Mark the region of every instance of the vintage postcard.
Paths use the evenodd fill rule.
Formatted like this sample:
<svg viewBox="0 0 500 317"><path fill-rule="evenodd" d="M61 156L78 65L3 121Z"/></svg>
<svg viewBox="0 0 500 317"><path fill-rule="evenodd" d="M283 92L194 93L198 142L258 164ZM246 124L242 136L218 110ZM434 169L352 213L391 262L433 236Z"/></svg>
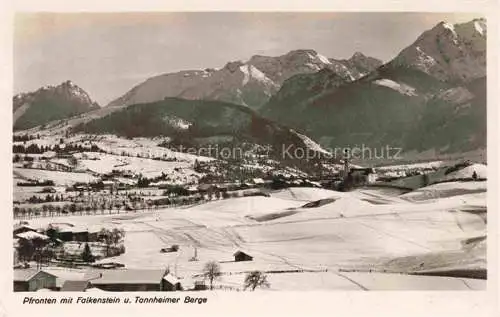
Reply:
<svg viewBox="0 0 500 317"><path fill-rule="evenodd" d="M350 312L346 303L359 294L380 294L411 294L440 293L450 300L442 316L460 302L483 307L497 283L492 279L489 246L497 245L486 220L495 221L487 211L495 190L490 187L495 176L488 139L490 114L487 93L491 78L489 45L495 45L496 25L485 10L453 10L442 11L360 10L249 11L137 10L126 12L19 10L12 13L12 92L5 107L12 116L11 134L4 142L4 152L11 151L6 164L12 190L3 211L9 214L2 256L9 259L7 276L2 276L11 293L11 304L3 303L6 316L50 313L83 314L84 310L186 315L217 315L217 306L226 307L220 315L296 315L288 311L303 298L309 306L320 305L310 315L362 316L358 308ZM235 308L238 302L259 306L248 311ZM342 312L334 313L328 306L343 300ZM364 316L374 316L368 305ZM304 307L294 313L306 314Z"/></svg>

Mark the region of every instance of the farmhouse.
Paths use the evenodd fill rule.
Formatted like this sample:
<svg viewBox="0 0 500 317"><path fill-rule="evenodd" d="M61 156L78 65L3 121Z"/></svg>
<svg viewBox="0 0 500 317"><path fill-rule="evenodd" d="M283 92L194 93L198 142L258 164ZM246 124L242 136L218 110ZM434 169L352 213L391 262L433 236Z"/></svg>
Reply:
<svg viewBox="0 0 500 317"><path fill-rule="evenodd" d="M106 190L113 190L115 187L115 182L111 180L106 180L102 181L105 191Z"/></svg>
<svg viewBox="0 0 500 317"><path fill-rule="evenodd" d="M363 184L372 183L375 181L376 175L373 169L374 168L351 168L350 170L350 174L352 177L354 184L359 185Z"/></svg>
<svg viewBox="0 0 500 317"><path fill-rule="evenodd" d="M193 195L197 193L198 193L198 187L193 185L187 187L187 192L188 190L189 194Z"/></svg>
<svg viewBox="0 0 500 317"><path fill-rule="evenodd" d="M242 251L238 251L233 254L233 255L235 259L235 262L246 261L252 261L253 259L253 257L247 254Z"/></svg>
<svg viewBox="0 0 500 317"><path fill-rule="evenodd" d="M172 284L164 279L167 274L167 270L157 269L144 270L140 269L125 269L123 270L116 270L102 271L100 278L91 281L93 286L105 291L168 291L169 289L168 283Z"/></svg>
<svg viewBox="0 0 500 317"><path fill-rule="evenodd" d="M32 231L27 231L16 235L17 238L25 240L34 240L36 239L46 241L44 240L49 240L49 237L45 235Z"/></svg>
<svg viewBox="0 0 500 317"><path fill-rule="evenodd" d="M177 277L176 277L170 273L169 273L163 277L164 283L164 291L175 291L182 290L182 287L180 282Z"/></svg>
<svg viewBox="0 0 500 317"><path fill-rule="evenodd" d="M32 292L37 291L40 289L56 289L56 276L49 273L43 271L39 271L31 269L14 269L14 292Z"/></svg>
<svg viewBox="0 0 500 317"><path fill-rule="evenodd" d="M55 276L56 278L56 290L62 290L66 282L87 282L100 277L99 272L90 271L86 271L76 270L64 268L52 269L48 268L43 270L44 271ZM68 285L72 285L69 283L66 287L70 287Z"/></svg>
<svg viewBox="0 0 500 317"><path fill-rule="evenodd" d="M89 233L87 229L86 228L78 227L69 227L62 229L59 233L59 238L63 241L74 241L85 242L89 241Z"/></svg>
<svg viewBox="0 0 500 317"><path fill-rule="evenodd" d="M155 187L161 189L167 189L170 185L171 187L171 182L165 181L159 181L157 182L153 182L149 183L149 187Z"/></svg>
<svg viewBox="0 0 500 317"><path fill-rule="evenodd" d="M252 182L256 185L261 185L265 184L265 181L261 178L256 178L252 179Z"/></svg>
<svg viewBox="0 0 500 317"><path fill-rule="evenodd" d="M94 226L90 228L81 227L67 226L63 227L58 227L59 233L58 231L58 236L62 241L66 242L73 241L80 242L84 242L99 241L99 233L102 228L101 226Z"/></svg>
<svg viewBox="0 0 500 317"><path fill-rule="evenodd" d="M91 283L89 281L85 280L66 280L62 286L60 290L60 291L65 292L83 292L92 287Z"/></svg>
<svg viewBox="0 0 500 317"><path fill-rule="evenodd" d="M206 281L200 280L194 282L194 290L199 291L203 290L207 290L207 286L205 282Z"/></svg>
<svg viewBox="0 0 500 317"><path fill-rule="evenodd" d="M135 186L136 182L132 179L128 178L116 178L117 182L116 187L116 189L120 190L124 190L132 187Z"/></svg>
<svg viewBox="0 0 500 317"><path fill-rule="evenodd" d="M28 225L26 224L16 224L15 226L14 224L13 235L15 238L17 234L19 234L27 232L36 232L36 230Z"/></svg>
<svg viewBox="0 0 500 317"><path fill-rule="evenodd" d="M69 187L66 187L66 192L74 191L81 192L87 191L91 189L91 188L89 185L82 183L77 182Z"/></svg>

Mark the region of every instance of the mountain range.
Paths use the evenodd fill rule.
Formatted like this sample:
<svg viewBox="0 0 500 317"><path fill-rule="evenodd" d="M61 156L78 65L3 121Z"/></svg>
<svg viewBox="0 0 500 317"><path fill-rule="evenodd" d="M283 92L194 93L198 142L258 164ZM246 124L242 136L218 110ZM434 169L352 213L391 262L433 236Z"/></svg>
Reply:
<svg viewBox="0 0 500 317"><path fill-rule="evenodd" d="M111 107L159 101L167 97L174 97L191 100L216 100L249 106L250 108L257 109L267 102L271 96L279 90L284 81L295 75L313 73L323 69L329 69L335 72L346 82L350 82L377 68L383 63L375 58L367 57L360 53L355 53L349 60L337 60L325 57L313 50L295 50L277 57L257 55L253 56L246 62L238 61L228 62L222 69L191 70L165 74L153 77L138 85L124 95L110 103Z"/></svg>
<svg viewBox="0 0 500 317"><path fill-rule="evenodd" d="M285 81L280 90L260 110L261 114L303 132L328 148L362 145L374 148L383 147L387 145L401 147L404 152L434 150L439 153L457 153L486 147L486 25L484 20L479 19L463 24L453 25L442 22L424 33L413 43L392 60L361 78L346 84L339 75L327 69L311 74L296 75Z"/></svg>
<svg viewBox="0 0 500 317"><path fill-rule="evenodd" d="M101 109L83 90L70 82L14 97L14 130L23 130L61 119L46 126L92 133L115 133L128 136L172 135L183 140L228 135L241 141L271 142L277 131L290 131L276 140L291 139L298 145L297 135L310 137L324 147L330 148L361 145L380 147L387 145L400 147L406 152L421 152L432 150L442 153L456 153L486 148L486 20L476 19L466 23L453 25L443 22L426 31L388 63L356 52L351 58L343 60L328 58L313 50L301 49L276 57L254 55L247 61L229 62L221 69L190 70L165 74L149 78ZM265 126L274 133L257 134L255 128Z"/></svg>

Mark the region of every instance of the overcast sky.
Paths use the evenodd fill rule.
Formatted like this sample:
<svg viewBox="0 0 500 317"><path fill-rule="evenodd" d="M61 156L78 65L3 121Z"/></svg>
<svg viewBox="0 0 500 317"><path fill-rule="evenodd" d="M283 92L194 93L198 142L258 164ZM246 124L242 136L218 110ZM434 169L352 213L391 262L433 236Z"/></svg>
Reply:
<svg viewBox="0 0 500 317"><path fill-rule="evenodd" d="M154 75L188 69L201 69L209 67L222 67L229 61L249 59L254 54L276 56L295 49L313 49L326 56L333 58L347 58L357 51L387 61L393 58L400 50L409 45L423 32L443 20L453 23L465 22L479 16L478 14L416 13L161 13L124 13L34 14L16 14L14 42L14 93L33 91L44 85L56 85L69 79L87 91L93 99L103 105L120 96L137 84Z"/></svg>

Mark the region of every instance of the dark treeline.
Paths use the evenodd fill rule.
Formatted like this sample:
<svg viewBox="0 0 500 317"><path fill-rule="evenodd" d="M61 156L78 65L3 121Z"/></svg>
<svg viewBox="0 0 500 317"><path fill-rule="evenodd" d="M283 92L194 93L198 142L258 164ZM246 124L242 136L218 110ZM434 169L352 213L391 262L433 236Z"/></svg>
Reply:
<svg viewBox="0 0 500 317"><path fill-rule="evenodd" d="M38 135L35 136L31 135L14 135L13 137L13 141L16 142L24 142L36 139L38 139L41 137Z"/></svg>
<svg viewBox="0 0 500 317"><path fill-rule="evenodd" d="M58 144L51 146L40 146L37 144L30 144L29 146L21 145L13 145L13 153L32 154L42 154L48 151L53 151L57 153L61 153L82 152L86 151L91 152L105 152L94 144L89 147L84 147L81 145L76 145L68 144L63 147Z"/></svg>

